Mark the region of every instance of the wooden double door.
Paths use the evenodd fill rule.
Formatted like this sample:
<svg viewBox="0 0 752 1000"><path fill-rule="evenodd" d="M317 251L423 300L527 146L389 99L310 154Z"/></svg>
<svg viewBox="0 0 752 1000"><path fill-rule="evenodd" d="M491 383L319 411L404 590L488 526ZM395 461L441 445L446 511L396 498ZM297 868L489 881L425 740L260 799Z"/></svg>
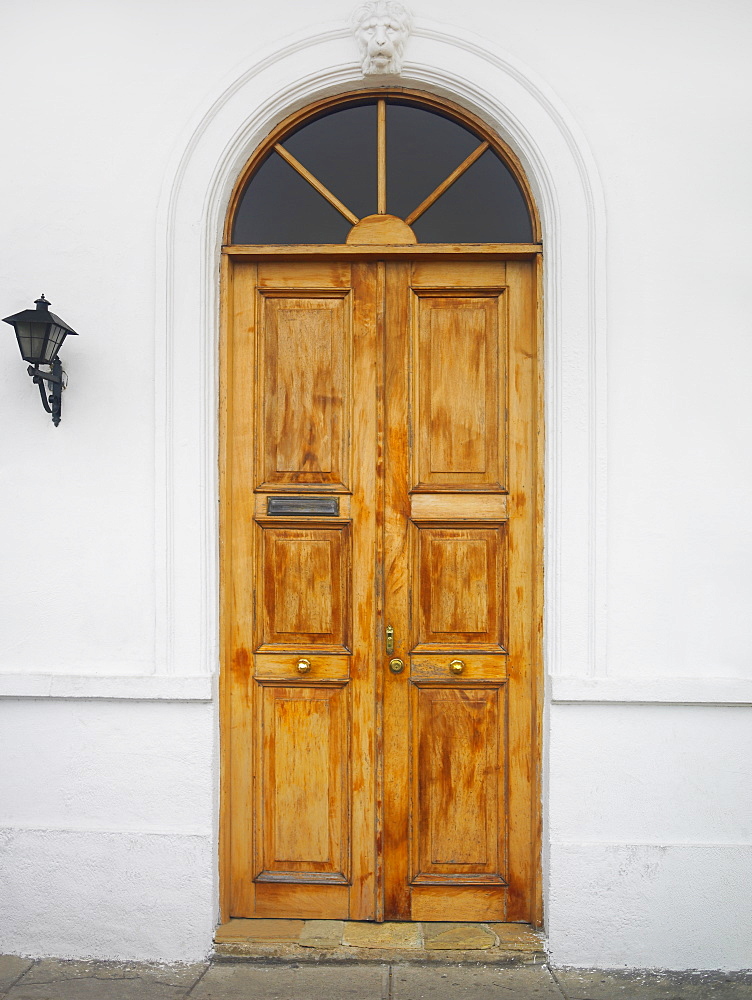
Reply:
<svg viewBox="0 0 752 1000"><path fill-rule="evenodd" d="M536 260L450 259L256 261L240 256L226 260L223 521L224 621L222 871L226 917L539 921L539 780L537 678L540 632L537 304Z"/></svg>

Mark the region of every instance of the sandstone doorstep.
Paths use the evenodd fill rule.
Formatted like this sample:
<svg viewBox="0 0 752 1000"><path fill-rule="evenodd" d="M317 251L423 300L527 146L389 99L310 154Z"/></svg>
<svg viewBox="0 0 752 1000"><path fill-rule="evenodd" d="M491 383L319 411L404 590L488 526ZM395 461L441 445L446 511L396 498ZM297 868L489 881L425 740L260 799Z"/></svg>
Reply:
<svg viewBox="0 0 752 1000"><path fill-rule="evenodd" d="M496 935L487 925L472 923L431 923L425 922L423 926L424 946L426 950L483 950L492 948L496 945L498 940Z"/></svg>
<svg viewBox="0 0 752 1000"><path fill-rule="evenodd" d="M299 942L301 946L310 948L331 949L340 947L342 943L345 921L329 920L307 920L300 936Z"/></svg>
<svg viewBox="0 0 752 1000"><path fill-rule="evenodd" d="M344 927L343 944L347 946L368 949L401 950L418 950L422 948L422 936L420 924L412 923L399 923L395 922L378 924L347 922Z"/></svg>

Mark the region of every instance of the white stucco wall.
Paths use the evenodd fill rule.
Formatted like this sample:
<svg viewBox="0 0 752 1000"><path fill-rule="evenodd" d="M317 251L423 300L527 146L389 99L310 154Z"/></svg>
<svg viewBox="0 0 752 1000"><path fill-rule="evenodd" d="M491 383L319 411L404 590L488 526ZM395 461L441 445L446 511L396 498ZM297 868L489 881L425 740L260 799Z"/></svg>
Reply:
<svg viewBox="0 0 752 1000"><path fill-rule="evenodd" d="M211 449L214 419L210 341L198 351L212 316L209 215L219 209L231 168L252 138L267 93L315 91L315 61L355 74L355 49L341 32L352 5L325 0L313 10L293 2L61 2L8 0L1 9L0 312L26 309L42 291L80 335L61 352L70 382L58 430L45 418L8 328L0 338L0 534L0 952L191 960L208 952L216 911L216 626L213 594ZM740 1L592 3L587 0L543 0L536 4L415 2L416 33L407 52L406 78L426 85L431 66L478 89L478 106L521 129L513 139L545 197L545 168L553 180L548 227L563 251L547 260L563 281L561 351L547 353L548 408L550 493L547 506L546 923L553 960L573 964L738 968L752 966L752 914L747 890L752 869L752 669L746 632L752 595L750 504L750 253L751 221L748 45L752 8ZM546 100L565 124L606 218L592 238L579 235L563 180L568 167L547 124ZM595 254L593 304L573 306L575 257ZM292 25L296 39L331 31L318 48L288 53L254 78L253 63L285 48ZM172 315L173 364L181 377L164 379L164 346ZM513 70L540 89L538 103L517 93ZM561 460L581 437L590 442L587 461ZM471 40L507 69L470 52ZM550 160L536 172L534 146ZM203 248L207 288L199 289Z"/></svg>

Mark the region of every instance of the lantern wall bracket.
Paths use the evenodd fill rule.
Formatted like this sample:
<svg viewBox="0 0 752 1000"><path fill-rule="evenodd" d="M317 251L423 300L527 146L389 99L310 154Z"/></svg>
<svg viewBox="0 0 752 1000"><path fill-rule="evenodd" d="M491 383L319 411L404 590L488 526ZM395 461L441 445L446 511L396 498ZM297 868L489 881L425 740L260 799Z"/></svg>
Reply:
<svg viewBox="0 0 752 1000"><path fill-rule="evenodd" d="M26 310L2 319L14 328L22 358L28 363L27 372L39 389L44 410L50 414L55 428L60 424L62 395L67 383L58 352L67 336L77 336L76 331L49 310L50 302L43 295L35 301L35 310Z"/></svg>
<svg viewBox="0 0 752 1000"><path fill-rule="evenodd" d="M64 388L64 372L59 358L55 358L52 363L50 372L41 371L38 366L29 365L26 372L33 378L33 382L38 386L42 403L46 411L51 414L54 426L58 426L61 419L62 392ZM49 384L49 397L45 386L45 382Z"/></svg>

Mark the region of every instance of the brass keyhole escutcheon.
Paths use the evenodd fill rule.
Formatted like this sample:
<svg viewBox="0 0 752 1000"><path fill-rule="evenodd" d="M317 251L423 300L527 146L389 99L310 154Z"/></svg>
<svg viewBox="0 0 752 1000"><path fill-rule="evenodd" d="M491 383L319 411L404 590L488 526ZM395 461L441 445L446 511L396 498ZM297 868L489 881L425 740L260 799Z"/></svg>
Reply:
<svg viewBox="0 0 752 1000"><path fill-rule="evenodd" d="M459 674L463 672L465 666L464 661L457 659L451 661L449 665L452 672L456 674Z"/></svg>
<svg viewBox="0 0 752 1000"><path fill-rule="evenodd" d="M392 658L389 663L389 667L392 672L397 674L402 672L404 668L404 663L402 659L398 658Z"/></svg>
<svg viewBox="0 0 752 1000"><path fill-rule="evenodd" d="M297 668L300 673L305 673L311 670L311 665L310 660L304 658L300 658L297 664Z"/></svg>

